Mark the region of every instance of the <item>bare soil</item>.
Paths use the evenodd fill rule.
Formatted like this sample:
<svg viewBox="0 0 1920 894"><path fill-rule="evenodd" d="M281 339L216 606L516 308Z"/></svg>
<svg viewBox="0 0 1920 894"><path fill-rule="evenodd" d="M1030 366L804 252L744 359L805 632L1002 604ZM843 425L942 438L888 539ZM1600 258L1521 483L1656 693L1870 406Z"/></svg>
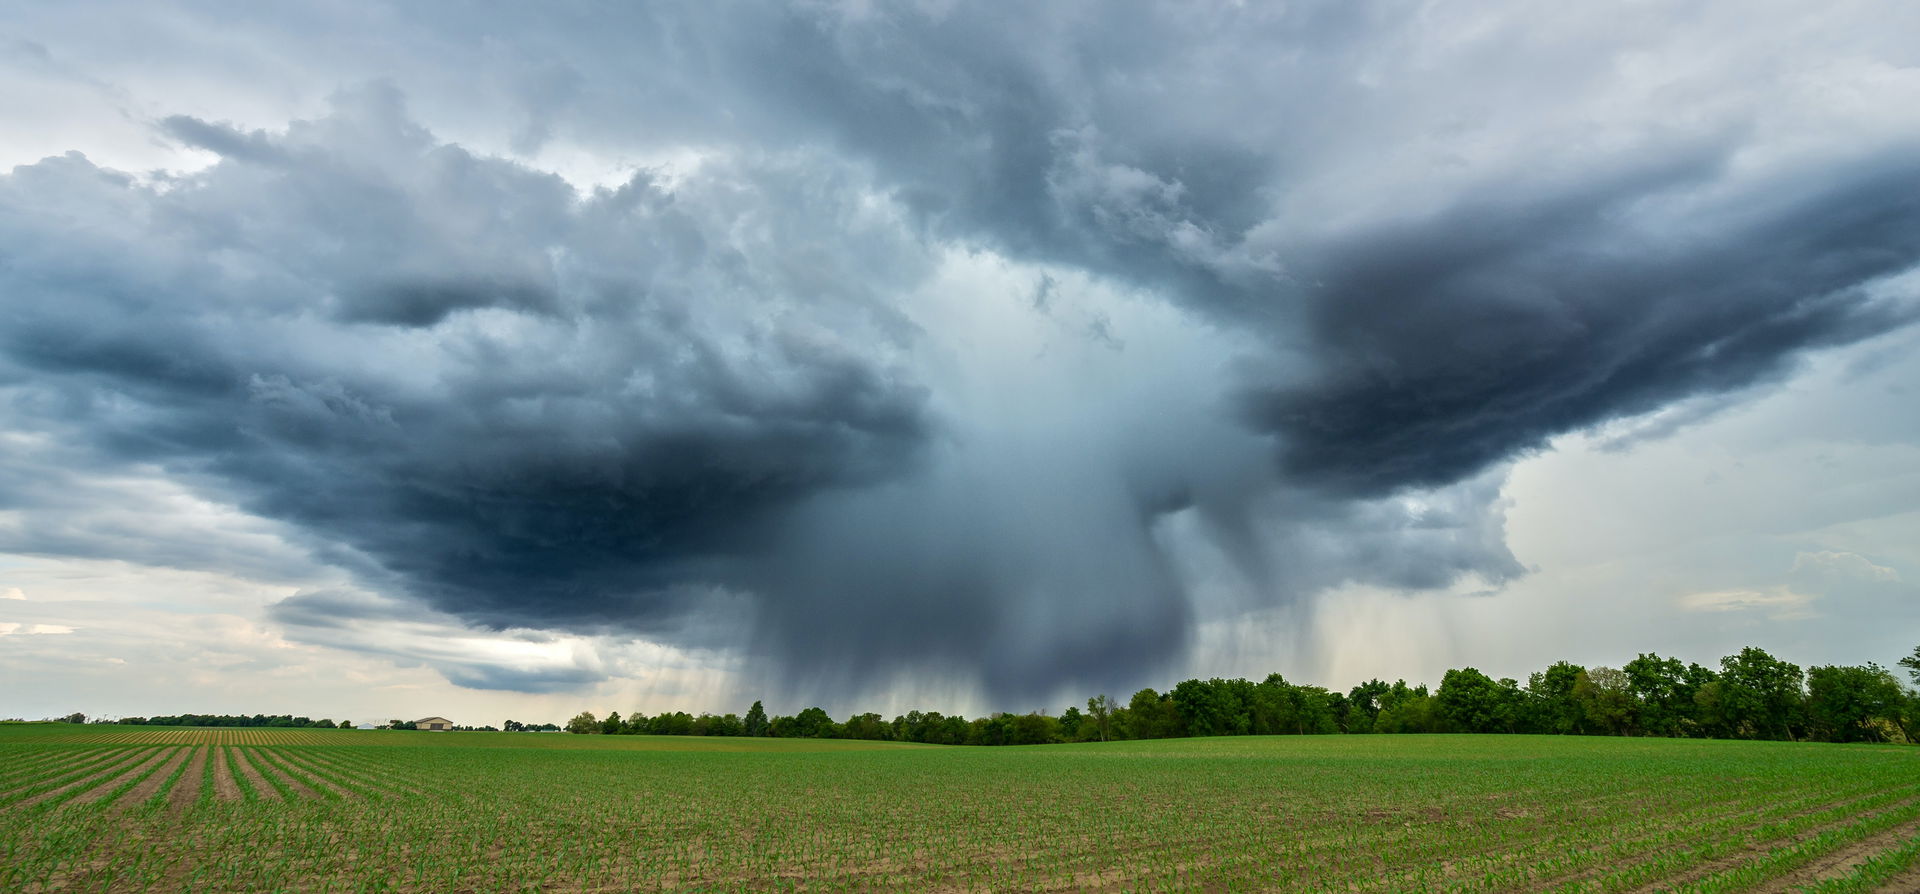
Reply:
<svg viewBox="0 0 1920 894"><path fill-rule="evenodd" d="M315 771L304 754L297 758L287 750L276 752L276 757L284 763L304 773L308 778L310 787L316 786L335 793L344 798L356 800L363 799L361 793L325 778Z"/></svg>
<svg viewBox="0 0 1920 894"><path fill-rule="evenodd" d="M207 769L210 748L203 745L194 749L190 762L182 776L168 796L168 810L175 812L183 810L197 800Z"/></svg>
<svg viewBox="0 0 1920 894"><path fill-rule="evenodd" d="M18 784L0 794L0 798L7 797L46 781L47 777L54 777L90 766L104 767L130 756L126 751L119 753L96 753L77 756L69 756L42 763L41 769L26 778L20 779Z"/></svg>
<svg viewBox="0 0 1920 894"><path fill-rule="evenodd" d="M117 776L128 767L142 763L151 758L158 757L158 749L137 751L122 755L97 772L70 783L34 796L11 806L15 809L24 809L62 795L77 788L86 787L90 788L105 778Z"/></svg>
<svg viewBox="0 0 1920 894"><path fill-rule="evenodd" d="M1875 890L1875 894L1915 894L1920 891L1920 867L1916 867L1893 877Z"/></svg>
<svg viewBox="0 0 1920 894"><path fill-rule="evenodd" d="M157 794L172 775L175 769L187 759L194 749L190 747L179 747L167 761L150 775L121 796L112 807L116 810L124 810L142 803Z"/></svg>
<svg viewBox="0 0 1920 894"><path fill-rule="evenodd" d="M225 746L216 746L209 756L213 768L215 797L219 801L237 801L244 797L229 767L224 754L219 750Z"/></svg>
<svg viewBox="0 0 1920 894"><path fill-rule="evenodd" d="M1920 832L1920 821L1903 825L1821 856L1801 868L1754 889L1761 894L1776 894L1826 880L1844 877L1850 874L1859 866L1880 853L1896 847L1912 839L1916 832ZM1907 888L1910 893L1920 888Z"/></svg>
<svg viewBox="0 0 1920 894"><path fill-rule="evenodd" d="M303 798L316 797L316 791L301 778L276 765L275 761L256 752L250 755L254 764L261 773L271 775L285 785L297 796Z"/></svg>
<svg viewBox="0 0 1920 894"><path fill-rule="evenodd" d="M165 761L176 749L157 747L150 756L119 773L115 774L71 799L67 804L75 805L92 803L104 799L120 784Z"/></svg>
<svg viewBox="0 0 1920 894"><path fill-rule="evenodd" d="M251 762L245 750L240 748L235 748L230 752L235 764L245 781L262 799L276 801L283 800L281 793L269 783Z"/></svg>

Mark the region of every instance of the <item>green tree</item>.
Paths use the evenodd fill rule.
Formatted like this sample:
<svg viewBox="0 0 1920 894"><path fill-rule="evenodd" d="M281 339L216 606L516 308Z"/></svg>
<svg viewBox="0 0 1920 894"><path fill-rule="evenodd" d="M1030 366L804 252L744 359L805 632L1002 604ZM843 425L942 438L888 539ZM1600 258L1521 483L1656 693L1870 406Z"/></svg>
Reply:
<svg viewBox="0 0 1920 894"><path fill-rule="evenodd" d="M1009 722L1008 744L1023 745L1045 744L1062 741L1060 722L1057 719L1037 712L1013 716Z"/></svg>
<svg viewBox="0 0 1920 894"><path fill-rule="evenodd" d="M1722 658L1722 681L1721 707L1727 726L1743 737L1754 738L1793 739L1804 713L1803 673L1798 666L1775 658L1763 650L1746 646L1738 655Z"/></svg>
<svg viewBox="0 0 1920 894"><path fill-rule="evenodd" d="M1270 673L1262 682L1254 686L1250 698L1250 732L1258 735L1297 734L1301 732L1294 689L1279 673Z"/></svg>
<svg viewBox="0 0 1920 894"><path fill-rule="evenodd" d="M1642 653L1622 667L1629 689L1639 703L1640 728L1647 735L1674 737L1688 734L1697 724L1696 718L1697 708L1694 698L1698 685L1689 676L1687 667L1677 658L1662 658L1654 653Z"/></svg>
<svg viewBox="0 0 1920 894"><path fill-rule="evenodd" d="M1113 700L1108 696L1103 694L1088 699L1087 705L1089 717L1100 741L1108 741L1112 728L1112 716L1114 708Z"/></svg>
<svg viewBox="0 0 1920 894"><path fill-rule="evenodd" d="M1552 734L1576 734L1585 732L1584 716L1579 703L1573 694L1574 687L1585 668L1565 661L1557 661L1544 671L1530 676L1528 686L1541 732Z"/></svg>
<svg viewBox="0 0 1920 894"><path fill-rule="evenodd" d="M1499 685L1476 668L1448 669L1435 696L1441 718L1455 731L1474 733L1500 732L1509 725L1503 709L1504 700Z"/></svg>
<svg viewBox="0 0 1920 894"><path fill-rule="evenodd" d="M593 713L584 711L574 717L567 723L565 728L566 732L577 734L597 734L600 730L600 725ZM400 721L394 721L396 725Z"/></svg>
<svg viewBox="0 0 1920 894"><path fill-rule="evenodd" d="M801 738L830 738L834 733L835 725L824 709L817 707L810 707L801 711L794 719L794 729L790 736Z"/></svg>
<svg viewBox="0 0 1920 894"><path fill-rule="evenodd" d="M1179 717L1170 700L1164 697L1152 688L1145 688L1135 693L1127 707L1127 721L1126 728L1129 738L1138 739L1162 738L1178 735Z"/></svg>
<svg viewBox="0 0 1920 894"><path fill-rule="evenodd" d="M1638 713L1636 701L1631 691L1629 678L1623 671L1601 666L1588 669L1577 676L1572 695L1588 725L1590 732L1608 735L1626 735L1634 731Z"/></svg>
<svg viewBox="0 0 1920 894"><path fill-rule="evenodd" d="M1889 734L1901 728L1908 697L1895 677L1883 667L1870 663L1861 667L1826 666L1810 668L1807 673L1809 716L1816 733L1824 740L1838 742L1881 741L1892 738Z"/></svg>
<svg viewBox="0 0 1920 894"><path fill-rule="evenodd" d="M1081 730L1085 717L1077 706L1069 706L1062 714L1059 719L1061 737L1068 742L1081 741Z"/></svg>
<svg viewBox="0 0 1920 894"><path fill-rule="evenodd" d="M1914 685L1920 686L1920 646L1917 646L1910 655L1899 659L1897 663L1906 668Z"/></svg>
<svg viewBox="0 0 1920 894"><path fill-rule="evenodd" d="M624 723L618 711L610 713L599 725L599 733L607 735L622 734L625 730Z"/></svg>
<svg viewBox="0 0 1920 894"><path fill-rule="evenodd" d="M767 735L769 723L768 717L761 701L756 700L749 709L744 720L745 735L757 737Z"/></svg>
<svg viewBox="0 0 1920 894"><path fill-rule="evenodd" d="M892 729L878 713L863 713L850 716L842 726L841 733L844 738L867 740L890 740L892 736Z"/></svg>

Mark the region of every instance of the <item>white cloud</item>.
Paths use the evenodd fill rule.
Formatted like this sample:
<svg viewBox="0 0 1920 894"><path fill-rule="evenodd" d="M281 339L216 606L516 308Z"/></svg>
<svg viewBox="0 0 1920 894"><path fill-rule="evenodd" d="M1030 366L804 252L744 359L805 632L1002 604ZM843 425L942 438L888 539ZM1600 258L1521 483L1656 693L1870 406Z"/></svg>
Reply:
<svg viewBox="0 0 1920 894"><path fill-rule="evenodd" d="M26 600L27 597L22 589L18 587L8 587L0 591L0 600Z"/></svg>
<svg viewBox="0 0 1920 894"><path fill-rule="evenodd" d="M1791 572L1818 572L1845 576L1867 581L1886 582L1898 582L1902 579L1896 569L1876 564L1857 553L1839 551L1797 552Z"/></svg>
<svg viewBox="0 0 1920 894"><path fill-rule="evenodd" d="M1679 605L1685 610L1697 612L1726 612L1761 611L1771 620L1794 620L1815 617L1810 607L1817 597L1783 588L1776 588L1767 591L1739 589L1690 593L1679 598Z"/></svg>
<svg viewBox="0 0 1920 894"><path fill-rule="evenodd" d="M0 623L0 636L22 635L26 636L49 635L68 635L74 633L78 628L69 625L53 624L25 624L17 622Z"/></svg>

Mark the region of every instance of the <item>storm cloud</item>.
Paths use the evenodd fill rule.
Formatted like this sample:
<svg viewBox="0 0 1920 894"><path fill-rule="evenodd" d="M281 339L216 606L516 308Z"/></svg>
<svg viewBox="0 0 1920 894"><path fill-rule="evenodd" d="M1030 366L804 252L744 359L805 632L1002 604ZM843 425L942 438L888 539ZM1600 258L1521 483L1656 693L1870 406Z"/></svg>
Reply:
<svg viewBox="0 0 1920 894"><path fill-rule="evenodd" d="M47 555L139 556L32 470L84 479L138 471L260 520L361 589L309 591L282 601L271 617L314 642L398 656L381 625L466 624L551 644L559 636L621 637L740 654L765 685L851 693L899 679L976 685L997 703L1147 680L1187 655L1198 625L1357 583L1393 589L1496 588L1527 573L1505 545L1504 465L1564 434L1681 405L1717 405L1792 374L1801 356L1905 326L1917 306L1896 279L1920 262L1919 101L1911 54L1869 15L1810 54L1782 55L1797 26L1729 4L1676 25L1655 13L1409 10L1370 2L1245 8L1057 3L1033 10L801 5L777 11L667 5L546 16L507 6L448 21L412 7L378 8L387 28L363 43L340 36L353 11L233 22L327 89L323 109L243 124L172 107L144 116L148 138L203 162L196 170L123 171L73 151L0 175L0 417L40 441L10 454L0 550ZM553 692L627 671L617 662L541 652L530 664L422 656L458 685ZM74 71L58 17L40 22L36 59ZM564 153L614 161L615 178L561 177ZM169 24L187 33L214 14L184 7Z"/></svg>

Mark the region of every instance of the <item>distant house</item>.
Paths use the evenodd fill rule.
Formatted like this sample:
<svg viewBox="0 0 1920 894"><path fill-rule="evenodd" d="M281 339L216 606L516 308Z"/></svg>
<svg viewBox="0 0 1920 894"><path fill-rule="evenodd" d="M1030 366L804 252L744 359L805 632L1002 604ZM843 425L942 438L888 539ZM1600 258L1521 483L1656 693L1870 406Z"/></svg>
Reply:
<svg viewBox="0 0 1920 894"><path fill-rule="evenodd" d="M415 729L419 730L442 731L448 731L454 728L453 722L443 717L428 717L414 722Z"/></svg>

